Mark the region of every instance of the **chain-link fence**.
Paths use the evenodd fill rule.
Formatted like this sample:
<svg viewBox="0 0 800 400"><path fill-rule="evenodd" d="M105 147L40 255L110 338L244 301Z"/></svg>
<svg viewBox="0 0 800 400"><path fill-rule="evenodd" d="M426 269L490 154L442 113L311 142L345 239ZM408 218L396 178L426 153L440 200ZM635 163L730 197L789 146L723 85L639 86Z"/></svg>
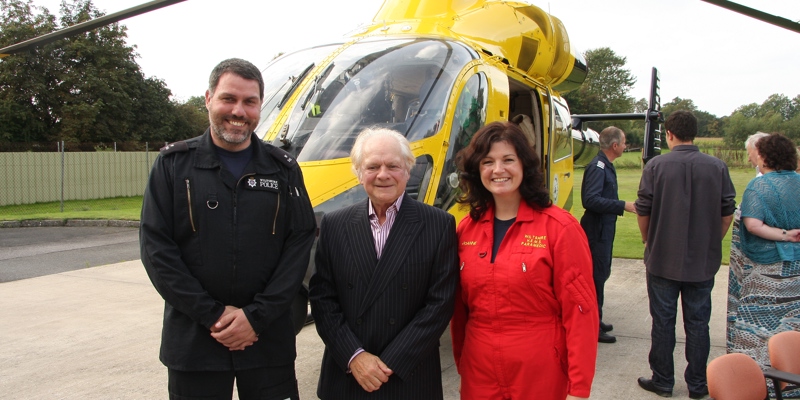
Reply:
<svg viewBox="0 0 800 400"><path fill-rule="evenodd" d="M13 208L15 212L25 212L26 208L40 212L64 212L64 202L142 196L149 172L159 149L164 143L129 142L125 143L69 143L59 142L27 144L23 147L18 144L0 144L0 178L0 210ZM102 202L113 208L113 202Z"/></svg>

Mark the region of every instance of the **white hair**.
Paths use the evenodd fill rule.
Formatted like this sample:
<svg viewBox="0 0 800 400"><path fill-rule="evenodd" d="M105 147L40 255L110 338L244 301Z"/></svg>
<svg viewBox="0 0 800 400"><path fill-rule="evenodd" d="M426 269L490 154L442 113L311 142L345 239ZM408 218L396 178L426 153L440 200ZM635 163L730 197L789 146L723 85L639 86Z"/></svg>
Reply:
<svg viewBox="0 0 800 400"><path fill-rule="evenodd" d="M401 155L405 162L406 172L410 172L415 163L415 159L412 152L407 138L397 131L385 128L367 128L359 134L351 150L350 156L351 162L351 167L354 174L360 178L360 169L365 156L363 149L365 142L369 139L375 137L388 137L393 139L397 142Z"/></svg>
<svg viewBox="0 0 800 400"><path fill-rule="evenodd" d="M755 144L762 138L769 136L770 134L758 131L756 133L751 135L746 139L745 144L745 149L755 148Z"/></svg>

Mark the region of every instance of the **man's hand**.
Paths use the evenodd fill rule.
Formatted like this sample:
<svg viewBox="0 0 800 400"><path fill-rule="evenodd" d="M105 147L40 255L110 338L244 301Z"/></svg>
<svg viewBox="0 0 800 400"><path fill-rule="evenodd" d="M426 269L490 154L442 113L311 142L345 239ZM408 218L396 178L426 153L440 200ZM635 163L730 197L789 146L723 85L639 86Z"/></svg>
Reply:
<svg viewBox="0 0 800 400"><path fill-rule="evenodd" d="M625 204L624 210L635 214L636 212L635 205L634 207L634 202L626 201Z"/></svg>
<svg viewBox="0 0 800 400"><path fill-rule="evenodd" d="M350 369L353 376L364 390L368 392L372 392L379 389L382 384L387 382L393 371L376 356L365 351L356 356L350 363Z"/></svg>
<svg viewBox="0 0 800 400"><path fill-rule="evenodd" d="M211 328L210 330L213 332L219 332L223 330L227 325L221 325L219 324L219 320L223 317L237 310L239 310L239 308L233 306L227 305L226 305L224 309L223 313L218 320Z"/></svg>
<svg viewBox="0 0 800 400"><path fill-rule="evenodd" d="M642 243L646 245L648 239L647 235L648 235L649 226L650 222L650 217L648 214L647 216L637 215L637 222L641 233Z"/></svg>
<svg viewBox="0 0 800 400"><path fill-rule="evenodd" d="M256 342L258 338L247 318L242 310L231 306L226 306L222 316L219 319L211 328L211 336L220 343L229 348L230 351L242 350Z"/></svg>

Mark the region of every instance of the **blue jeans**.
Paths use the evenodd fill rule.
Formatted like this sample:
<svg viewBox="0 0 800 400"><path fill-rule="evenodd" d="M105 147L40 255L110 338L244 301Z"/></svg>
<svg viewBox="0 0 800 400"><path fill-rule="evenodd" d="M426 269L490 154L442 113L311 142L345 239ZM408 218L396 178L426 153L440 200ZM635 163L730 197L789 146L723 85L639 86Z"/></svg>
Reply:
<svg viewBox="0 0 800 400"><path fill-rule="evenodd" d="M711 294L714 284L714 279L702 282L683 282L666 279L647 273L647 286L652 323L651 334L651 347L649 358L653 383L661 389L670 390L674 387L674 368L673 353L675 345L675 331L677 308L677 301L680 294L686 336L685 355L688 364L684 376L689 390L693 392L702 392L706 387L706 367L710 349L709 323L711 314Z"/></svg>

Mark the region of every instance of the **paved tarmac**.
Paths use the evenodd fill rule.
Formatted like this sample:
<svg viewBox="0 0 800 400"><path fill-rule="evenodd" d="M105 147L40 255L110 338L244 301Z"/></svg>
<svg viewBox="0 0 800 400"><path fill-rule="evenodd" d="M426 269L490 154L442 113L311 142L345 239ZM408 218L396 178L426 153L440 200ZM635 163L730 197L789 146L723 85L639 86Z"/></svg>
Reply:
<svg viewBox="0 0 800 400"><path fill-rule="evenodd" d="M117 226L109 226L106 221L92 221L94 225L82 226L73 222L66 226L57 226L6 228L0 229L0 282L6 282L80 269L140 259L138 229L134 226L123 227Z"/></svg>
<svg viewBox="0 0 800 400"><path fill-rule="evenodd" d="M163 301L152 287L139 260L119 263L80 269L0 283L0 318L4 329L0 330L0 397L11 399L166 399L166 369L158 360ZM600 400L621 399L654 399L658 397L639 388L636 383L637 376L650 376L648 362L650 321L645 283L644 267L641 260L615 259L606 289L605 321L613 323L618 342L614 344L599 344L597 367L591 398ZM296 366L302 399L316 399L315 392L323 346L313 326L309 324L297 337L298 356ZM717 276L713 297L713 311L711 325L712 359L725 353L725 322L727 283L727 267L723 266ZM449 334L446 330L441 341L442 373L446 399L458 399L458 377L453 363ZM682 379L685 362L683 348L685 335L679 322L675 359L676 375L675 398L688 398L688 391ZM3 255L10 249L0 248Z"/></svg>

